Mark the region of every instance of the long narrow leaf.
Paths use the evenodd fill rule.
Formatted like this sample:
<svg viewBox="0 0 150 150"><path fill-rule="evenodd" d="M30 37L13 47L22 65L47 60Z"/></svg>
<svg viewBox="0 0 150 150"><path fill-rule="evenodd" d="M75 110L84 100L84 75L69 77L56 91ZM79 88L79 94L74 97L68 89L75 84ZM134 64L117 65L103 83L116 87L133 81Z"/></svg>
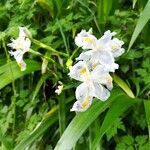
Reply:
<svg viewBox="0 0 150 150"><path fill-rule="evenodd" d="M3 66L2 69L3 67L3 72L0 76L0 89L1 89L10 83L14 80L20 77L35 71L40 70L40 64L35 61L31 60L26 60L27 65L27 69L24 71L20 71L20 70L16 62L14 61L15 62L11 62L11 68L10 70L10 65L3 65L6 67L5 70Z"/></svg>
<svg viewBox="0 0 150 150"><path fill-rule="evenodd" d="M150 17L150 0L149 0L146 5L142 13L141 14L139 19L136 25L136 27L134 31L129 45L128 49L129 51L135 41L142 30L148 21L149 21Z"/></svg>
<svg viewBox="0 0 150 150"><path fill-rule="evenodd" d="M99 115L100 114L106 109L115 98L119 96L120 93L119 94L118 90L117 90L113 92L111 97L110 98L110 99L105 102L100 102L102 101L96 102L94 103L90 109L89 109L85 112L77 114L73 120L71 122L58 142L55 148L55 150L59 150L70 149L74 146L77 141L81 136L84 132L90 125Z"/></svg>

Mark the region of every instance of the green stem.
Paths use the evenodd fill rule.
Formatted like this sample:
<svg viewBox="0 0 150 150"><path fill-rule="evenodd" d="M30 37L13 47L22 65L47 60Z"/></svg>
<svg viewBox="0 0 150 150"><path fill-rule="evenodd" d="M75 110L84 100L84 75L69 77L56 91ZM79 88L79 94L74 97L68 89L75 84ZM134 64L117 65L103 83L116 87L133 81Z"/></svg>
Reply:
<svg viewBox="0 0 150 150"><path fill-rule="evenodd" d="M48 60L51 62L55 63L56 62L52 59L46 56L45 56L38 52L31 49L30 48L29 52L35 55L39 56Z"/></svg>
<svg viewBox="0 0 150 150"><path fill-rule="evenodd" d="M62 36L66 50L66 51L69 56L69 52L66 40L62 27L58 19L55 20L57 21L60 31L60 32Z"/></svg>
<svg viewBox="0 0 150 150"><path fill-rule="evenodd" d="M65 115L65 96L64 92L60 94L59 101L59 113L58 111L59 115L59 123L60 133L60 137L62 135L65 129L65 124L66 120Z"/></svg>
<svg viewBox="0 0 150 150"><path fill-rule="evenodd" d="M48 50L49 51L59 55L61 55L65 57L68 57L68 54L61 52L60 52L45 44L37 40L33 39L31 39L32 42L40 47L41 47Z"/></svg>
<svg viewBox="0 0 150 150"><path fill-rule="evenodd" d="M8 54L4 39L2 39L3 48L4 48L7 59L7 64L8 62L10 70L12 77L12 83L13 93L14 95L12 99L13 114L14 115L13 120L13 130L12 134L14 138L15 134L15 130L16 118L16 102L17 92L16 91L14 78L11 64L9 54Z"/></svg>
<svg viewBox="0 0 150 150"><path fill-rule="evenodd" d="M74 55L76 54L79 49L78 47L77 49L75 49L70 57L70 59L73 59Z"/></svg>

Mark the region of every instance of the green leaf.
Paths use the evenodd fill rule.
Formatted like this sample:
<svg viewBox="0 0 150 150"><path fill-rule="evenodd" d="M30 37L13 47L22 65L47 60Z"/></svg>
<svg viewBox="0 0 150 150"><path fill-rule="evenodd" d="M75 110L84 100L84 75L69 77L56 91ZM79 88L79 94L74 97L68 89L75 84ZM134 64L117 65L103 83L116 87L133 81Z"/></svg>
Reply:
<svg viewBox="0 0 150 150"><path fill-rule="evenodd" d="M134 104L136 103L136 99L133 99L124 94L121 95L114 100L116 101L113 101L111 106L105 117L101 127L100 130L101 131L98 131L96 136L92 143L92 150L96 150L95 149L99 143L99 142L103 136L109 129L117 120L124 112Z"/></svg>
<svg viewBox="0 0 150 150"><path fill-rule="evenodd" d="M35 71L40 70L40 64L35 61L31 60L26 60L27 68L25 71L20 71L20 70L16 62L15 61L11 62L10 63L0 67L0 71L1 69L0 74L1 72L0 77L0 89L1 89L10 83L14 80L23 76L30 73Z"/></svg>
<svg viewBox="0 0 150 150"><path fill-rule="evenodd" d="M81 136L84 132L97 117L109 106L114 99L120 95L120 91L119 93L118 90L114 90L110 98L105 102L103 102L99 101L94 103L86 112L78 113L75 117L71 122L58 142L55 148L55 150L59 150L70 149L74 146L77 141Z"/></svg>
<svg viewBox="0 0 150 150"><path fill-rule="evenodd" d="M119 86L124 90L129 97L134 98L135 98L134 94L133 93L129 87L120 77L115 74L113 76L114 81L119 85L117 86Z"/></svg>
<svg viewBox="0 0 150 150"><path fill-rule="evenodd" d="M116 135L118 131L118 129L120 129L124 131L125 131L125 127L122 121L121 122L121 118L118 118L112 126L108 129L106 133L108 142L112 137Z"/></svg>
<svg viewBox="0 0 150 150"><path fill-rule="evenodd" d="M150 17L150 12L149 14L150 6L150 0L149 0L146 5L143 11L140 16L140 17L137 23L134 31L132 35L132 37L129 44L128 51L129 51L135 41L142 30L148 21L149 21Z"/></svg>

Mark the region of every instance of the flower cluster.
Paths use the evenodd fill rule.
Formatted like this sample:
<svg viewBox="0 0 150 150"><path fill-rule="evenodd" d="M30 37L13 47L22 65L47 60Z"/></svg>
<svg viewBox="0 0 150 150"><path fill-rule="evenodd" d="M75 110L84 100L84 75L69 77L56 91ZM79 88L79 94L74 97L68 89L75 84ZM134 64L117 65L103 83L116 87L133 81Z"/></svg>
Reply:
<svg viewBox="0 0 150 150"><path fill-rule="evenodd" d="M23 59L23 55L27 52L29 51L31 45L31 41L30 40L27 36L27 32L28 32L27 28L23 27L19 27L19 37L15 40L16 39L11 39L12 42L7 45L12 49L14 49L17 51L12 51L12 50L9 52L16 60L22 72L23 71L26 69L26 64Z"/></svg>
<svg viewBox="0 0 150 150"><path fill-rule="evenodd" d="M116 69L118 69L119 65L115 63L115 59L114 58L118 57L124 53L124 48L123 50L122 46L124 42L118 39L113 37L116 33L114 32L106 31L103 36L99 39L96 38L92 33L92 29L91 29L87 32L83 29L75 38L75 44L83 49L89 51L82 52L76 60L78 61L70 70L69 74L71 78L73 78L82 82L77 88L75 93L77 101L74 104L71 110L72 111L77 111L82 112L88 109L92 103L94 97L99 99L103 101L107 100L113 87L112 78L109 73L111 72L115 72Z"/></svg>

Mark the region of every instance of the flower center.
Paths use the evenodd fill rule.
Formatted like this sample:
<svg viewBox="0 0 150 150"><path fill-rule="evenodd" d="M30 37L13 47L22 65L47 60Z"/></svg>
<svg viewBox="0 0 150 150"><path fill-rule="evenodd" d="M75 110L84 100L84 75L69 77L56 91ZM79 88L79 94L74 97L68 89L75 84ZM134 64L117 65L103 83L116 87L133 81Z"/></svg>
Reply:
<svg viewBox="0 0 150 150"><path fill-rule="evenodd" d="M81 104L82 108L85 109L89 106L89 101L90 97L88 95L83 101Z"/></svg>
<svg viewBox="0 0 150 150"><path fill-rule="evenodd" d="M92 43L94 41L89 37L85 37L84 40L84 42L88 43Z"/></svg>
<svg viewBox="0 0 150 150"><path fill-rule="evenodd" d="M113 51L115 51L120 48L119 47L117 44L112 44L111 47Z"/></svg>
<svg viewBox="0 0 150 150"><path fill-rule="evenodd" d="M81 74L79 75L85 75L87 81L88 79L89 81L90 76L89 78L89 72L88 72L86 67L82 67L84 68L81 68L79 73Z"/></svg>

